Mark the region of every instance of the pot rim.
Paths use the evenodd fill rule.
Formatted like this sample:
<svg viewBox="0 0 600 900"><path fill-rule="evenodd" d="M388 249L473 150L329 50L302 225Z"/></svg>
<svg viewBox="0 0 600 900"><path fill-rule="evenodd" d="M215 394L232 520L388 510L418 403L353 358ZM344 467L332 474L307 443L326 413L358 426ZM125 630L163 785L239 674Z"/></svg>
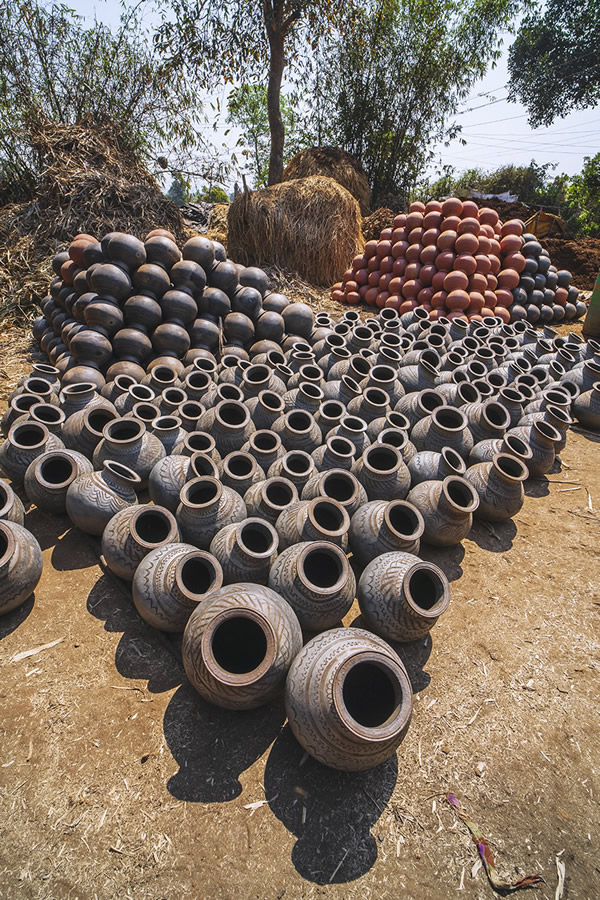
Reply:
<svg viewBox="0 0 600 900"><path fill-rule="evenodd" d="M262 482L260 491L261 497L264 503L274 509L283 511L289 506L298 501L298 493L295 485L288 479L283 476L272 476ZM290 500L281 505L274 502L266 495L269 489L275 482L290 490Z"/></svg>
<svg viewBox="0 0 600 900"><path fill-rule="evenodd" d="M200 476L186 482L180 492L180 501L184 507L195 510L200 510L208 508L219 502L223 492L223 486L219 479L212 476ZM214 489L213 496L209 499L200 503L193 502L189 498L189 493L200 483L207 486L212 485Z"/></svg>
<svg viewBox="0 0 600 900"><path fill-rule="evenodd" d="M61 491L68 487L75 479L78 475L77 465L75 461L68 451L58 449L48 451L42 454L35 459L33 465L33 469L36 479L46 490ZM54 459L61 459L67 461L71 467L71 473L66 479L60 482L49 482L43 475L43 469L47 463L51 463Z"/></svg>
<svg viewBox="0 0 600 900"><path fill-rule="evenodd" d="M236 539L240 545L244 552L256 559L265 560L270 558L277 551L279 544L279 536L273 525L266 520L258 516L253 516L235 524ZM249 526L263 529L269 533L270 543L266 551L255 551L248 547L243 538L243 531Z"/></svg>
<svg viewBox="0 0 600 900"><path fill-rule="evenodd" d="M0 477L0 521L8 512L13 506L15 501L15 494L10 484Z"/></svg>
<svg viewBox="0 0 600 900"><path fill-rule="evenodd" d="M421 538L424 532L425 527L425 523L422 515L415 505L407 501L398 499L387 502L384 512L384 520L386 525L393 534L403 540L411 540L415 541ZM412 533L400 532L392 522L393 511L399 508L405 510L416 519L416 525L415 529Z"/></svg>
<svg viewBox="0 0 600 900"><path fill-rule="evenodd" d="M150 551L172 543L178 537L178 527L176 521L171 513L162 507L150 504L135 507L130 520L130 530L134 538L139 545ZM137 530L138 520L145 516L152 516L161 518L167 522L169 527L168 532L166 537L157 542L151 542L143 539Z"/></svg>
<svg viewBox="0 0 600 900"><path fill-rule="evenodd" d="M472 485L464 478L460 476L448 476L441 482L441 490L446 500L453 510L459 511L462 515L475 512L479 506L479 497ZM457 484L460 488L468 493L471 497L471 501L465 505L458 504L450 495L449 489L453 484Z"/></svg>
<svg viewBox="0 0 600 900"><path fill-rule="evenodd" d="M343 537L348 531L350 524L350 519L347 510L339 502L327 497L317 497L310 501L307 511L307 517L313 526L319 531L325 532L333 537ZM315 510L326 506L333 506L335 510L340 512L342 520L340 526L336 529L331 529L323 527L317 520Z"/></svg>
<svg viewBox="0 0 600 900"><path fill-rule="evenodd" d="M45 445L49 437L49 432L46 426L33 420L28 420L21 423L17 423L11 426L8 435L8 441L19 448L27 450L35 450ZM18 438L18 434L24 429L28 429L39 430L39 440L34 444L22 444Z"/></svg>
<svg viewBox="0 0 600 900"><path fill-rule="evenodd" d="M264 677L275 662L277 644L273 627L269 619L254 609L239 605L224 610L210 620L202 635L200 643L200 653L207 671L217 682L236 687L248 687L258 682ZM215 634L219 627L229 620L236 618L244 618L248 619L260 627L263 632L266 642L265 654L258 666L246 673L232 673L222 667L217 661L212 652L212 642Z"/></svg>
<svg viewBox="0 0 600 900"><path fill-rule="evenodd" d="M515 483L524 482L529 476L529 470L523 461L517 457L507 453L500 452L493 457L492 462L492 466L499 474L502 479ZM503 467L510 463L511 465L515 464L520 467L520 474L516 475L506 471Z"/></svg>
<svg viewBox="0 0 600 900"><path fill-rule="evenodd" d="M303 541L297 558L296 567L298 577L304 587L312 591L316 590L328 595L339 593L344 587L349 579L350 569L346 555L339 546L328 541ZM331 585L325 588L318 585L307 576L305 568L307 557L316 552L334 557L339 562L340 574L336 581ZM295 545L289 548L290 552L295 549Z"/></svg>
<svg viewBox="0 0 600 900"><path fill-rule="evenodd" d="M220 565L214 556L207 551L196 549L190 549L177 561L175 569L174 579L178 589L182 595L191 601L199 603L211 592L218 589L222 586L222 571ZM214 576L210 586L207 591L200 593L191 592L185 585L182 576L183 571L185 564L194 559L199 559L209 565L213 568Z"/></svg>
<svg viewBox="0 0 600 900"><path fill-rule="evenodd" d="M130 468L124 464L115 460L108 459L103 461L103 470L107 470L113 475L133 485L140 485L142 480L140 476Z"/></svg>
<svg viewBox="0 0 600 900"><path fill-rule="evenodd" d="M448 579L440 567L428 561L419 560L406 571L403 580L403 588L406 600L409 604L421 617L437 619L449 606L451 595ZM419 572L426 572L439 583L441 594L435 604L429 608L419 605L412 592L410 583L414 575Z"/></svg>
<svg viewBox="0 0 600 900"><path fill-rule="evenodd" d="M146 426L144 422L136 418L127 418L121 417L107 422L102 431L103 439L110 445L111 443L119 448L132 446L142 439L146 431ZM112 434L115 428L120 429L125 427L131 429L135 429L137 433L133 434L128 437L121 438Z"/></svg>
<svg viewBox="0 0 600 900"><path fill-rule="evenodd" d="M376 443L366 449L362 458L363 468L376 475L389 475L398 471L403 463L403 458L398 448L391 444L383 443ZM392 454L396 460L391 467L383 468L377 468L371 463L370 458L373 454L382 454L382 450L384 454Z"/></svg>

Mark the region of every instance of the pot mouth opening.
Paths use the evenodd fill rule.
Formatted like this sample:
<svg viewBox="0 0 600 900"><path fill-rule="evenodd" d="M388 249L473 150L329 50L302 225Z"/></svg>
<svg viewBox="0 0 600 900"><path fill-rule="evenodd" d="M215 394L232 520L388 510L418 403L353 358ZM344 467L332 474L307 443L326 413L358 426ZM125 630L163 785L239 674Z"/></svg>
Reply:
<svg viewBox="0 0 600 900"><path fill-rule="evenodd" d="M222 400L235 401L241 402L243 399L243 392L236 384L222 383L217 388L217 394Z"/></svg>
<svg viewBox="0 0 600 900"><path fill-rule="evenodd" d="M433 390L425 390L419 393L418 401L419 405L428 413L432 413L437 408L445 405L443 397L440 394Z"/></svg>
<svg viewBox="0 0 600 900"><path fill-rule="evenodd" d="M37 377L29 377L26 381L27 391L42 396L46 396L52 393L52 388L47 380Z"/></svg>
<svg viewBox="0 0 600 900"><path fill-rule="evenodd" d="M123 391L127 391L129 387L130 387L137 383L135 378L129 375L123 373L115 376L114 382L119 389Z"/></svg>
<svg viewBox="0 0 600 900"><path fill-rule="evenodd" d="M487 421L490 424L497 428L507 428L510 424L510 416L506 408L496 401L491 401L486 404L484 411L484 417Z"/></svg>
<svg viewBox="0 0 600 900"><path fill-rule="evenodd" d="M133 535L139 542L148 547L158 547L164 545L172 535L173 529L173 524L169 519L164 512L158 509L144 509L134 514L130 527Z"/></svg>
<svg viewBox="0 0 600 900"><path fill-rule="evenodd" d="M45 363L35 363L32 367L34 371L52 375L59 375L59 370L55 367Z"/></svg>
<svg viewBox="0 0 600 900"><path fill-rule="evenodd" d="M461 382L457 387L457 395L466 403L478 402L481 398L481 394L477 387L468 382Z"/></svg>
<svg viewBox="0 0 600 900"><path fill-rule="evenodd" d="M395 447L399 450L404 449L409 440L407 432L401 429L394 427L390 428L387 428L380 432L378 439L379 444L383 443Z"/></svg>
<svg viewBox="0 0 600 900"><path fill-rule="evenodd" d="M31 449L36 449L44 444L48 437L48 432L45 426L34 422L26 422L12 427L10 435L12 441L19 446Z"/></svg>
<svg viewBox="0 0 600 900"><path fill-rule="evenodd" d="M55 488L59 488L69 484L74 478L76 474L76 468L75 464L71 458L65 454L60 453L41 460L38 471L40 479L44 484Z"/></svg>
<svg viewBox="0 0 600 900"><path fill-rule="evenodd" d="M265 630L257 620L246 615L239 613L227 617L216 626L211 635L210 645L213 658L219 668L229 674L238 676L249 675L256 672L266 661L270 643Z"/></svg>
<svg viewBox="0 0 600 900"><path fill-rule="evenodd" d="M295 410L287 413L287 423L289 428L297 432L306 432L310 431L312 424L312 417L309 413L299 410Z"/></svg>
<svg viewBox="0 0 600 900"><path fill-rule="evenodd" d="M445 479L443 488L449 500L456 506L466 512L473 512L479 505L478 497L471 485L459 477L449 476Z"/></svg>
<svg viewBox="0 0 600 900"><path fill-rule="evenodd" d="M188 374L185 380L187 385L195 389L201 389L206 388L211 384L211 379L206 371L197 369Z"/></svg>
<svg viewBox="0 0 600 900"><path fill-rule="evenodd" d="M351 416L347 416L343 418L341 423L345 429L354 432L358 435L366 432L367 428L366 422L358 417Z"/></svg>
<svg viewBox="0 0 600 900"><path fill-rule="evenodd" d="M441 571L436 566L420 563L413 566L405 575L404 584L406 594L416 609L423 614L437 617L446 607L450 599L448 585Z"/></svg>
<svg viewBox="0 0 600 900"><path fill-rule="evenodd" d="M467 425L466 419L463 413L458 409L443 406L435 409L432 415L433 420L441 427L445 430L456 431L462 431Z"/></svg>
<svg viewBox="0 0 600 900"><path fill-rule="evenodd" d="M371 368L369 362L364 357L356 355L352 359L351 368L361 376L361 378L366 377L369 373Z"/></svg>
<svg viewBox="0 0 600 900"><path fill-rule="evenodd" d="M357 396L361 394L361 389L357 381L351 376L345 374L340 378L341 383L350 391Z"/></svg>
<svg viewBox="0 0 600 900"><path fill-rule="evenodd" d="M139 440L144 434L145 427L141 421L133 419L125 419L113 420L106 425L104 430L106 439L122 442L131 442Z"/></svg>
<svg viewBox="0 0 600 900"><path fill-rule="evenodd" d="M332 400L327 400L322 403L319 409L320 415L331 420L340 420L345 411L344 405L338 401Z"/></svg>
<svg viewBox="0 0 600 900"><path fill-rule="evenodd" d="M285 359L284 354L277 350L270 350L267 354L267 358L271 366L280 365L285 364Z"/></svg>
<svg viewBox="0 0 600 900"><path fill-rule="evenodd" d="M9 507L10 501L10 494L12 492L7 483L0 480L0 517L7 512Z"/></svg>
<svg viewBox="0 0 600 900"><path fill-rule="evenodd" d="M244 370L243 379L253 384L257 384L268 381L270 376L270 371L267 366L258 364L252 364Z"/></svg>
<svg viewBox="0 0 600 900"><path fill-rule="evenodd" d="M267 522L257 518L253 518L238 526L238 539L243 549L256 556L268 557L277 549L278 543L278 537L275 531Z"/></svg>
<svg viewBox="0 0 600 900"><path fill-rule="evenodd" d="M387 360L397 363L401 362L401 355L395 347L384 345L379 347L379 356Z"/></svg>
<svg viewBox="0 0 600 900"><path fill-rule="evenodd" d="M270 391L263 391L259 393L259 400L262 405L273 412L278 412L284 409L284 405L282 397L274 392Z"/></svg>
<svg viewBox="0 0 600 900"><path fill-rule="evenodd" d="M566 426L570 425L573 421L571 417L563 407L550 404L546 408L546 412L554 418Z"/></svg>
<svg viewBox="0 0 600 900"><path fill-rule="evenodd" d="M50 404L42 403L34 404L35 408L31 407L31 414L36 417L34 418L44 424L48 424L53 425L65 420L64 414L60 408Z"/></svg>
<svg viewBox="0 0 600 900"><path fill-rule="evenodd" d="M343 470L331 470L323 474L321 481L321 489L325 497L335 500L343 505L353 500L356 495L356 483L352 474Z"/></svg>
<svg viewBox="0 0 600 900"><path fill-rule="evenodd" d="M213 374L218 370L214 361L210 359L202 357L197 357L193 362L194 369L198 371Z"/></svg>
<svg viewBox="0 0 600 900"><path fill-rule="evenodd" d="M299 385L299 392L310 398L317 400L321 400L324 395L320 387L317 385L310 382L304 382Z"/></svg>
<svg viewBox="0 0 600 900"><path fill-rule="evenodd" d="M303 550L298 561L299 573L303 581L323 590L329 589L329 592L342 586L341 582L345 581L344 574L344 554L333 545L327 546L325 542L316 545L312 544Z"/></svg>
<svg viewBox="0 0 600 900"><path fill-rule="evenodd" d="M152 377L156 382L167 385L173 383L176 379L176 373L169 366L159 365L152 370Z"/></svg>
<svg viewBox="0 0 600 900"><path fill-rule="evenodd" d="M532 450L528 444L516 435L512 434L507 434L504 438L504 442L509 449L510 454L527 459L532 457Z"/></svg>
<svg viewBox="0 0 600 900"><path fill-rule="evenodd" d="M371 369L370 376L380 381L387 382L395 380L395 371L389 366L382 364L378 364Z"/></svg>
<svg viewBox="0 0 600 900"><path fill-rule="evenodd" d="M205 506L212 503L219 498L222 492L222 486L214 476L204 476L189 482L182 488L182 499L192 506Z"/></svg>
<svg viewBox="0 0 600 900"><path fill-rule="evenodd" d="M309 512L315 523L322 530L330 534L344 534L347 515L342 507L332 500L323 498L319 498L313 502L312 508Z"/></svg>
<svg viewBox="0 0 600 900"><path fill-rule="evenodd" d="M402 346L402 340L399 334L395 331L385 330L380 341L384 348L396 350ZM384 327L387 329L398 327L398 321L397 319L392 322L387 322Z"/></svg>
<svg viewBox="0 0 600 900"><path fill-rule="evenodd" d="M452 447L443 447L440 452L447 465L455 471L457 475L463 475L466 470L466 463L458 453Z"/></svg>
<svg viewBox="0 0 600 900"><path fill-rule="evenodd" d="M391 411L387 416L387 420L392 427L398 429L405 431L410 430L410 423L408 419L404 414L397 411Z"/></svg>
<svg viewBox="0 0 600 900"><path fill-rule="evenodd" d="M150 387L136 383L135 383L129 387L128 391L131 396L136 400L149 402L155 399L155 393Z"/></svg>
<svg viewBox="0 0 600 900"><path fill-rule="evenodd" d="M345 346L337 346L332 348L332 352L334 356L341 360L348 359L352 356L351 351Z"/></svg>
<svg viewBox="0 0 600 900"><path fill-rule="evenodd" d="M325 337L325 343L330 349L344 347L345 343L343 337L338 334L334 333L329 335Z"/></svg>
<svg viewBox="0 0 600 900"><path fill-rule="evenodd" d="M239 362L239 358L234 354L228 353L222 356L221 363L223 368L233 368L237 366Z"/></svg>
<svg viewBox="0 0 600 900"><path fill-rule="evenodd" d="M176 576L177 583L186 595L193 598L204 596L216 586L218 579L216 566L207 553L201 556L199 551L196 555L191 553L180 562Z"/></svg>
<svg viewBox="0 0 600 900"><path fill-rule="evenodd" d="M473 386L478 390L480 396L479 399L484 400L489 397L493 395L494 391L493 386L489 382L479 379L473 382Z"/></svg>
<svg viewBox="0 0 600 900"><path fill-rule="evenodd" d="M477 360L471 360L468 364L468 369L471 374L477 378L482 378L486 375L487 371L486 367L481 363Z"/></svg>
<svg viewBox="0 0 600 900"><path fill-rule="evenodd" d="M365 455L365 462L370 469L383 474L394 472L399 467L401 459L397 449L390 445L378 444L368 448Z"/></svg>
<svg viewBox="0 0 600 900"><path fill-rule="evenodd" d="M543 396L545 400L549 401L552 405L561 407L570 406L571 400L565 392L557 389L550 389L545 391Z"/></svg>
<svg viewBox="0 0 600 900"><path fill-rule="evenodd" d="M66 386L63 390L67 396L76 396L81 394L92 393L96 392L96 385L91 382L80 382L75 384Z"/></svg>
<svg viewBox="0 0 600 900"><path fill-rule="evenodd" d="M11 406L15 412L22 413L28 412L34 404L39 404L40 400L38 395L25 393L16 396L11 402Z"/></svg>
<svg viewBox="0 0 600 900"><path fill-rule="evenodd" d="M373 387L368 387L364 392L364 399L370 404L377 406L386 407L389 403L389 397L383 390Z"/></svg>
<svg viewBox="0 0 600 900"><path fill-rule="evenodd" d="M407 538L415 540L423 535L424 527L424 521L417 509L405 501L399 500L390 502L384 514L388 526L393 531L403 538Z"/></svg>
<svg viewBox="0 0 600 900"><path fill-rule="evenodd" d="M252 434L250 438L250 444L254 449L265 452L273 452L281 446L281 438L275 433L265 429L262 429Z"/></svg>
<svg viewBox="0 0 600 900"><path fill-rule="evenodd" d="M312 364L306 364L301 366L299 370L299 375L303 378L313 381L319 381L323 378L323 373L321 369L316 365L311 363Z"/></svg>
<svg viewBox="0 0 600 900"><path fill-rule="evenodd" d="M294 501L294 492L291 484L288 484L285 479L279 479L277 478L266 483L263 489L265 498L271 506L278 508L283 509Z"/></svg>
<svg viewBox="0 0 600 900"><path fill-rule="evenodd" d="M311 457L303 451L291 451L284 456L284 467L295 475L305 475L311 471L312 467L311 463L313 462Z"/></svg>
<svg viewBox="0 0 600 900"><path fill-rule="evenodd" d="M140 476L128 467L121 463L111 460L105 460L103 464L103 468L115 475L121 479L127 481L136 486L140 484L141 480Z"/></svg>
<svg viewBox="0 0 600 900"><path fill-rule="evenodd" d="M177 416L159 416L153 421L153 428L162 431L175 430L181 428L181 419Z"/></svg>
<svg viewBox="0 0 600 900"><path fill-rule="evenodd" d="M498 372L490 372L487 377L488 382L494 387L498 389L503 387L506 383L506 379L502 373Z"/></svg>
<svg viewBox="0 0 600 900"><path fill-rule="evenodd" d="M351 441L341 436L335 436L327 440L327 446L331 451L333 453L339 456L354 458L355 448Z"/></svg>
<svg viewBox="0 0 600 900"><path fill-rule="evenodd" d="M242 405L228 400L224 400L219 404L216 410L215 417L225 425L236 427L242 427L249 421L249 415L248 410Z"/></svg>
<svg viewBox="0 0 600 900"><path fill-rule="evenodd" d="M494 354L492 350L488 347L479 347L476 352L476 356L490 361L494 359Z"/></svg>
<svg viewBox="0 0 600 900"><path fill-rule="evenodd" d="M533 425L534 430L541 434L545 438L549 439L555 443L559 441L561 437L559 432L554 426L547 422L538 420Z"/></svg>
<svg viewBox="0 0 600 900"><path fill-rule="evenodd" d="M163 400L175 406L179 406L187 400L187 397L184 390L177 388L167 388L162 392L161 396Z"/></svg>
<svg viewBox="0 0 600 900"><path fill-rule="evenodd" d="M400 713L403 703L403 691L399 680L393 671L382 663L366 659L354 662L344 674L341 687L341 697L343 708L350 720L361 728L371 729L380 729L393 723Z"/></svg>
<svg viewBox="0 0 600 900"><path fill-rule="evenodd" d="M178 408L178 414L183 416L187 419L198 419L203 412L205 411L203 405L195 401L191 400L183 401Z"/></svg>
<svg viewBox="0 0 600 900"><path fill-rule="evenodd" d="M496 455L494 459L494 464L504 476L514 481L523 481L527 479L529 474L528 470L523 462L519 459L508 454L501 453Z"/></svg>
<svg viewBox="0 0 600 900"><path fill-rule="evenodd" d="M230 476L240 478L245 478L253 471L255 463L254 459L247 453L239 451L230 454L224 461L223 465L225 470Z"/></svg>
<svg viewBox="0 0 600 900"><path fill-rule="evenodd" d="M508 387L504 387L500 392L501 397L506 400L512 403L522 404L524 399L522 393L517 389Z"/></svg>
<svg viewBox="0 0 600 900"><path fill-rule="evenodd" d="M202 477L207 476L217 478L219 477L219 473L218 468L212 459L208 454L201 452L195 452L190 459L190 466L196 477Z"/></svg>

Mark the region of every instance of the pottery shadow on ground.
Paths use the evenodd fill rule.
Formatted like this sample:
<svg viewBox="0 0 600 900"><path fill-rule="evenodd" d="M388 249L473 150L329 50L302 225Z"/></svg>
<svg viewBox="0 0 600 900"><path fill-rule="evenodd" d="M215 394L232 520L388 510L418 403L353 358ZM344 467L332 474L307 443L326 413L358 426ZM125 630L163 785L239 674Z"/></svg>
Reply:
<svg viewBox="0 0 600 900"><path fill-rule="evenodd" d="M32 532L40 544L41 549L44 550L57 544L57 543L71 527L70 520L65 516L55 516L45 512L32 505L26 513L25 520L25 527ZM68 568L78 568L77 564Z"/></svg>
<svg viewBox="0 0 600 900"><path fill-rule="evenodd" d="M183 669L177 657L176 643L173 641L173 649L167 647L162 635L142 620L138 614L131 599L126 594L127 588L117 585L113 579L105 574L99 579L90 592L87 602L87 609L93 616L104 621L104 627L107 632L123 632L115 653L115 664L118 671L124 678L139 679L146 679L148 690L153 693L161 693L180 685L184 676Z"/></svg>
<svg viewBox="0 0 600 900"><path fill-rule="evenodd" d="M265 769L265 795L274 814L297 839L292 851L292 861L298 873L304 878L317 884L344 883L358 879L371 869L377 858L377 841L370 831L384 811L396 784L398 764L396 755L376 768L356 773L347 773L328 768L305 755L287 724L272 747Z"/></svg>
<svg viewBox="0 0 600 900"><path fill-rule="evenodd" d="M0 640L4 639L22 624L32 611L34 604L35 595L33 593L25 602L15 609L1 616L0 617Z"/></svg>
<svg viewBox="0 0 600 900"><path fill-rule="evenodd" d="M481 548L487 551L501 553L507 551L512 547L513 541L517 533L517 527L512 519L506 521L486 523L482 521L475 521L468 538Z"/></svg>
<svg viewBox="0 0 600 900"><path fill-rule="evenodd" d="M574 433L580 435L591 442L600 443L600 433L596 433L579 426L572 429Z"/></svg>
<svg viewBox="0 0 600 900"><path fill-rule="evenodd" d="M98 554L91 543L92 539L75 527L69 527L70 523L66 517L54 517L56 522L64 522L63 529L58 533L62 535L55 540L51 558L53 568L57 571L72 571L78 569L84 569L98 564ZM65 533L66 528L70 529Z"/></svg>
<svg viewBox="0 0 600 900"><path fill-rule="evenodd" d="M546 497L549 493L549 484L548 479L545 475L529 478L524 485L524 492L527 497L537 498ZM555 469L554 473L559 472L561 469Z"/></svg>
<svg viewBox="0 0 600 900"><path fill-rule="evenodd" d="M388 643L399 656L406 669L410 679L413 693L417 693L425 689L431 683L431 676L423 670L431 654L432 648L431 634L427 634L424 638L406 643L402 643L385 639ZM362 628L368 631L372 631L364 620L362 615L358 615L352 622L350 627Z"/></svg>
<svg viewBox="0 0 600 900"><path fill-rule="evenodd" d="M422 542L420 548L418 555L421 559L434 563L440 567L450 582L455 581L461 578L463 574L461 563L465 555L465 551L462 543L449 547L437 547Z"/></svg>
<svg viewBox="0 0 600 900"><path fill-rule="evenodd" d="M227 802L240 795L242 788L238 777L259 759L278 736L285 720L285 713L282 698L257 709L244 711L222 709L206 702L187 681L172 696L164 715L163 728L166 741L179 769L169 780L167 786L170 793L178 799L190 802Z"/></svg>

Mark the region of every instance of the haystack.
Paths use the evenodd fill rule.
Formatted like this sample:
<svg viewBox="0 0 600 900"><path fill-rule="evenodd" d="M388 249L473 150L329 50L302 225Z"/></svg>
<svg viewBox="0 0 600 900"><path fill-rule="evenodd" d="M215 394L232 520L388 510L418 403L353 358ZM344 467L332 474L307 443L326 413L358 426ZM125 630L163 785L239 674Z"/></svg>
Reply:
<svg viewBox="0 0 600 900"><path fill-rule="evenodd" d="M46 123L35 136L35 153L43 162L42 173L30 199L0 207L0 319L24 319L47 292L48 284L53 275L50 266L50 258L80 231L99 237L113 230L126 231L141 237L153 227L163 227L173 232L179 241L187 237L179 208L165 197L155 179L121 147L113 129L96 124L89 127ZM3 185L0 181L0 204Z"/></svg>
<svg viewBox="0 0 600 900"><path fill-rule="evenodd" d="M215 204L210 213L207 232L207 236L212 240L220 242L227 248L228 232L228 218L229 204Z"/></svg>
<svg viewBox="0 0 600 900"><path fill-rule="evenodd" d="M368 217L363 218L362 223L362 232L365 242L372 240L379 240L380 234L382 230L392 226L395 215L391 210L385 207L380 207Z"/></svg>
<svg viewBox="0 0 600 900"><path fill-rule="evenodd" d="M276 266L296 273L311 284L327 286L340 279L354 257L362 248L361 219L359 205L349 192L332 178L314 176L281 183L262 190L240 194L230 205L228 219L228 253L234 261L245 265Z"/></svg>
<svg viewBox="0 0 600 900"><path fill-rule="evenodd" d="M317 147L301 151L293 157L283 172L282 181L287 181L316 175L320 175L332 178L348 190L359 203L362 215L367 216L370 210L371 192L366 173L360 163L351 155L343 150L332 147Z"/></svg>

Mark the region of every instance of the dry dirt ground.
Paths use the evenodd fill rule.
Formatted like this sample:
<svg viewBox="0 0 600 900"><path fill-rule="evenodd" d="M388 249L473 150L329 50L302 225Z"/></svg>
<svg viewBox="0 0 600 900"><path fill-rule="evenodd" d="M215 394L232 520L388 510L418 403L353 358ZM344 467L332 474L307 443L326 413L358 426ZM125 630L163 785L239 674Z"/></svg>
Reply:
<svg viewBox="0 0 600 900"><path fill-rule="evenodd" d="M45 568L34 597L18 610L0 619L0 899L53 898L158 900L162 898L360 898L428 900L493 897L470 836L444 798L453 791L487 835L502 875L512 880L539 871L545 880L534 896L553 900L557 883L557 856L565 865L564 899L591 900L600 896L598 777L598 618L600 610L600 490L598 437L571 431L560 462L549 476L529 483L525 505L514 521L491 530L479 524L460 548L426 554L444 568L452 582L452 605L427 640L399 648L414 683L414 716L407 737L392 761L359 776L333 772L306 757L289 732L280 702L250 713L231 713L206 705L187 684L176 645L140 621L124 587L101 569L95 545L63 519L29 510L26 523L43 545ZM29 363L29 338L12 333L2 344L3 395Z"/></svg>

